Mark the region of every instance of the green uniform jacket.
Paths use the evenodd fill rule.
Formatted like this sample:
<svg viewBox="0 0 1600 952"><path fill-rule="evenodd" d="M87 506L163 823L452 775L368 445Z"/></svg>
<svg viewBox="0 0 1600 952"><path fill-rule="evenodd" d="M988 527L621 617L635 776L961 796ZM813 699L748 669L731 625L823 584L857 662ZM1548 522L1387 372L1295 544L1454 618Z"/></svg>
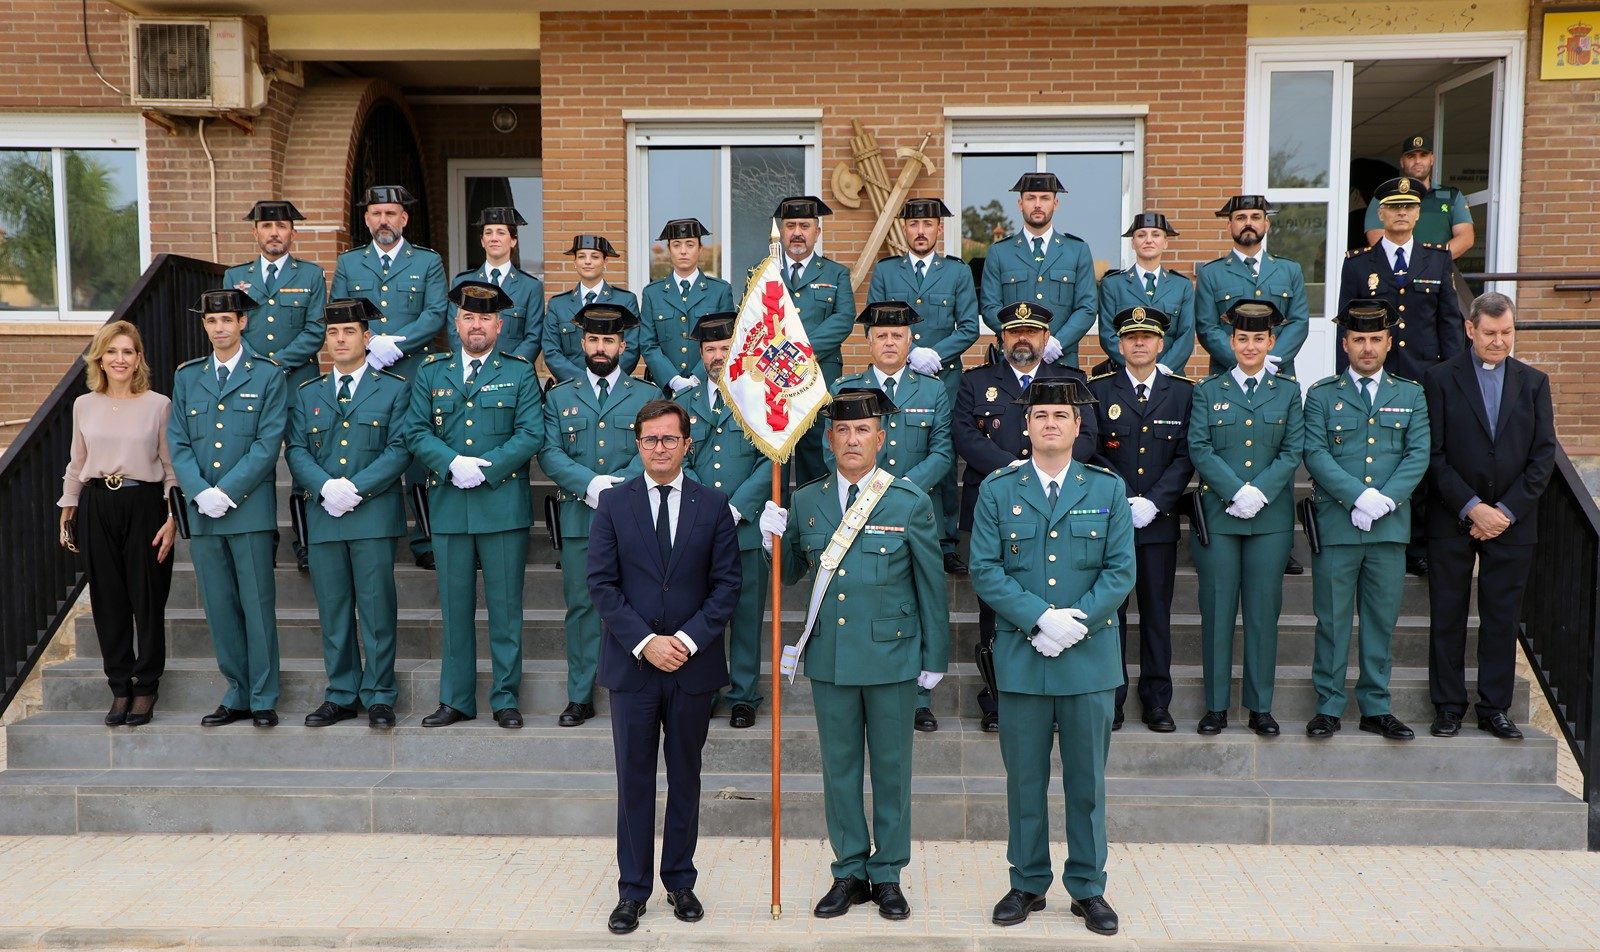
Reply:
<svg viewBox="0 0 1600 952"><path fill-rule="evenodd" d="M1231 251L1199 267L1195 292L1195 316L1197 337L1210 356L1210 372L1215 373L1233 368L1236 363L1229 341L1230 329L1220 317L1238 299L1270 299L1287 320L1280 326L1271 353L1281 359L1279 373L1292 376L1294 359L1307 338L1309 323L1308 301L1301 268L1297 262L1262 251L1258 277Z"/></svg>
<svg viewBox="0 0 1600 952"><path fill-rule="evenodd" d="M579 287L554 295L548 302L543 328L542 348L547 368L558 382L584 378L586 365L582 347L583 331L571 321L583 305ZM625 348L618 361L625 375L630 375L639 362L641 355L641 339L639 326L635 326L624 333ZM637 298L629 291L605 282L594 303L614 304L624 307L635 315L639 314Z"/></svg>
<svg viewBox="0 0 1600 952"><path fill-rule="evenodd" d="M1293 530L1293 481L1301 460L1304 429L1299 385L1290 377L1265 375L1251 404L1246 402L1245 393L1229 371L1210 376L1195 387L1189 429L1190 458L1201 480L1202 502L1210 534L1252 535ZM1242 520L1225 513L1236 492L1247 482L1265 494L1269 503L1252 519Z"/></svg>
<svg viewBox="0 0 1600 952"><path fill-rule="evenodd" d="M665 388L674 376L696 376L705 381L705 372L699 357L699 341L689 335L700 315L735 310L729 282L701 273L696 277L687 294L683 294L674 273L652 282L643 290L641 315L640 344L643 359L653 381Z"/></svg>
<svg viewBox="0 0 1600 952"><path fill-rule="evenodd" d="M983 320L992 332L999 334L998 310L1003 306L1020 301L1045 305L1053 315L1050 332L1063 348L1061 361L1077 366L1078 342L1095 327L1097 312L1097 295L1092 254L1087 243L1070 234L1055 231L1046 245L1042 262L1035 260L1026 231L1019 231L992 244L987 251L980 288Z"/></svg>
<svg viewBox="0 0 1600 952"><path fill-rule="evenodd" d="M993 650L997 687L1004 693L1063 696L1115 689L1123 683L1122 656L1117 624L1117 610L1135 586L1134 531L1124 481L1109 469L1073 462L1053 510L1047 502L1044 485L1033 464L998 469L981 484L972 528L971 575L975 593L997 613ZM1038 618L1050 608L1076 608L1086 615L1087 636L1054 658L1046 658L1030 644Z"/></svg>
<svg viewBox="0 0 1600 952"><path fill-rule="evenodd" d="M1168 315L1170 322L1158 361L1176 374L1183 374L1195 344L1194 288L1187 276L1164 267L1160 270L1153 295L1146 292L1139 278L1136 265L1123 270L1110 270L1103 275L1099 287L1099 338L1106 355L1120 369L1126 365L1119 351L1120 335L1115 331L1114 318L1121 311L1138 306L1153 307Z"/></svg>
<svg viewBox="0 0 1600 952"><path fill-rule="evenodd" d="M913 347L928 347L938 353L944 371L960 368L962 355L976 342L980 332L978 304L970 267L962 259L935 254L931 259L920 286L909 256L903 255L881 259L874 268L868 294L868 302L903 301L910 303L923 321L912 328Z"/></svg>
<svg viewBox="0 0 1600 952"><path fill-rule="evenodd" d="M407 533L401 479L412 458L405 442L410 399L409 382L394 373L366 369L348 404L341 406L337 398L337 373L325 374L299 386L292 403L286 453L287 462L297 482L312 492L305 509L310 543L396 537ZM350 480L364 499L356 508L336 519L321 507L320 491L325 481L342 477Z"/></svg>
<svg viewBox="0 0 1600 952"><path fill-rule="evenodd" d="M509 263L499 286L514 301L514 306L500 312L503 324L498 340L509 353L533 363L541 353L545 311L543 282ZM451 289L468 280L493 283L488 273L490 268L487 263L478 268L461 272L452 279ZM446 319L448 341L452 350L459 352L461 347L455 320Z"/></svg>
<svg viewBox="0 0 1600 952"><path fill-rule="evenodd" d="M1358 385L1346 373L1326 378L1311 386L1305 404L1304 463L1314 482L1314 502L1321 544L1409 543L1414 510L1409 499L1428 469L1431 451L1429 417L1422 385L1384 372L1378 388L1373 410L1368 410ZM1370 532L1362 532L1350 522L1350 513L1358 496L1371 487L1396 502L1397 509L1375 521Z"/></svg>
<svg viewBox="0 0 1600 952"><path fill-rule="evenodd" d="M175 372L167 437L176 478L188 501L192 535L228 535L277 529L274 476L289 416L287 384L280 365L245 348L225 387L219 392L214 356L198 357L179 366ZM213 486L222 489L236 505L218 519L200 515L193 502L202 491Z"/></svg>
<svg viewBox="0 0 1600 952"><path fill-rule="evenodd" d="M944 673L948 667L949 641L948 595L932 502L920 488L904 478L895 480L879 500L828 584L804 658L807 678L842 685L888 684L914 680L921 671ZM797 583L819 560L843 516L835 472L795 490L784 540L783 583Z"/></svg>
<svg viewBox="0 0 1600 952"><path fill-rule="evenodd" d="M309 363L314 369L324 338L324 309L327 298L327 283L324 271L317 265L288 256L280 262L275 287L269 290L260 271L260 259L258 255L248 263L229 268L223 276L223 287L243 290L261 305L247 315L249 319L243 335L245 344L254 352L274 359L291 374Z"/></svg>
<svg viewBox="0 0 1600 952"><path fill-rule="evenodd" d="M588 539L594 512L583 500L588 485L597 475L614 475L630 478L644 470L637 454L635 421L640 408L647 402L661 398L660 388L624 374L620 376L603 410L598 407L597 397L585 374L549 389L544 409L544 446L539 455L540 466L557 486L561 538Z"/></svg>
<svg viewBox="0 0 1600 952"><path fill-rule="evenodd" d="M887 436L875 462L895 475L909 480L930 495L949 474L955 459L951 431L951 409L944 384L939 378L924 376L906 366L893 399L899 411L881 418ZM878 387L876 373L870 369L861 373L839 378L829 389L834 395L846 387ZM825 465L831 468L836 464L825 439L823 443Z"/></svg>
<svg viewBox="0 0 1600 952"><path fill-rule="evenodd" d="M854 294L849 270L839 263L815 253L796 284L791 284L790 291L800 311L802 322L826 382L830 384L842 374L841 346L848 337L855 322ZM779 265L787 281L791 260L780 256Z"/></svg>
<svg viewBox="0 0 1600 952"><path fill-rule="evenodd" d="M483 534L527 528L533 523L528 463L544 445L541 392L533 366L524 359L503 352L489 355L471 387L463 386L464 361L460 353L435 354L424 362L412 386L406 441L414 456L429 470L429 526L434 534ZM452 483L448 466L459 455L488 459L491 464L481 470L486 482L464 491Z"/></svg>
<svg viewBox="0 0 1600 952"><path fill-rule="evenodd" d="M407 356L424 355L432 352L435 337L449 319L451 313L442 261L437 253L406 241L398 257L393 261L387 279L383 276L379 250L370 244L347 251L338 256L331 296L335 298L356 297L371 300L383 315L369 327L373 333L405 337L397 346Z"/></svg>
<svg viewBox="0 0 1600 952"><path fill-rule="evenodd" d="M715 384L703 383L679 394L674 400L690 412L692 442L687 464L692 479L727 494L731 505L741 513L737 528L740 551L759 549L762 543L758 522L764 503L772 497L772 462L754 446L739 424L726 400L719 398L717 413L708 410L708 388Z"/></svg>

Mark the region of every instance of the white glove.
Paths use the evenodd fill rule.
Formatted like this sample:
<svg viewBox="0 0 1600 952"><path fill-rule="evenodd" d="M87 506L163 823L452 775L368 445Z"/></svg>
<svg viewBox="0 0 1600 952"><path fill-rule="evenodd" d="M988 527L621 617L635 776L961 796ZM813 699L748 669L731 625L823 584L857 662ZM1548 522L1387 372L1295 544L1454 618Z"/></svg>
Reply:
<svg viewBox="0 0 1600 952"><path fill-rule="evenodd" d="M1039 633L1063 649L1073 642L1073 627L1083 629L1082 625L1076 623L1064 609L1047 609L1036 622Z"/></svg>
<svg viewBox="0 0 1600 952"><path fill-rule="evenodd" d="M1031 637L1030 642L1035 649L1048 658L1053 658L1059 655L1065 648L1049 638L1042 632Z"/></svg>
<svg viewBox="0 0 1600 952"><path fill-rule="evenodd" d="M936 687L944 677L944 673L922 671L917 678L917 683L919 687L930 691Z"/></svg>
<svg viewBox="0 0 1600 952"><path fill-rule="evenodd" d="M1173 371L1167 365L1158 362L1156 365L1157 370L1162 374L1168 376L1173 375Z"/></svg>
<svg viewBox="0 0 1600 952"><path fill-rule="evenodd" d="M490 461L481 458L458 456L449 464L450 480L459 489L470 489L482 484L486 481L480 468L490 465Z"/></svg>
<svg viewBox="0 0 1600 952"><path fill-rule="evenodd" d="M1141 529L1149 525L1159 513L1158 507L1152 502L1142 496L1128 497L1133 523L1136 529Z"/></svg>
<svg viewBox="0 0 1600 952"><path fill-rule="evenodd" d="M398 347L398 343L405 340L405 336L384 335L380 334L373 337L368 345L368 363L376 369L382 369L392 365L404 356L403 351Z"/></svg>
<svg viewBox="0 0 1600 952"><path fill-rule="evenodd" d="M224 491L216 487L209 487L196 495L194 500L195 506L199 512L211 518L219 518L236 505Z"/></svg>
<svg viewBox="0 0 1600 952"><path fill-rule="evenodd" d="M1086 637L1088 630L1084 622L1087 617L1083 611L1073 608L1061 610L1068 617L1069 639L1065 647L1070 647Z"/></svg>
<svg viewBox="0 0 1600 952"><path fill-rule="evenodd" d="M1267 505L1268 499L1259 489L1247 483L1239 489L1233 497L1233 505L1229 507L1231 512L1235 508L1239 510L1239 517L1247 519L1254 518Z"/></svg>
<svg viewBox="0 0 1600 952"><path fill-rule="evenodd" d="M1281 363L1281 358L1275 355L1269 353L1265 358L1265 366L1266 372L1275 376L1278 374L1278 370Z"/></svg>
<svg viewBox="0 0 1600 952"><path fill-rule="evenodd" d="M673 392L674 396L686 390L691 389L700 383L698 377L692 375L688 376L674 375L669 383L669 386Z"/></svg>
<svg viewBox="0 0 1600 952"><path fill-rule="evenodd" d="M736 525L744 518L738 509L730 503L729 508L732 519L735 525Z"/></svg>
<svg viewBox="0 0 1600 952"><path fill-rule="evenodd" d="M335 503L325 498L320 504L323 509L333 518L339 518L348 513L350 509L345 507L342 503Z"/></svg>
<svg viewBox="0 0 1600 952"><path fill-rule="evenodd" d="M1366 488L1357 498L1354 503L1355 508L1367 515L1370 523L1395 510L1396 506L1393 500L1372 488Z"/></svg>
<svg viewBox="0 0 1600 952"><path fill-rule="evenodd" d="M1362 509L1358 508L1351 509L1351 520L1353 525L1358 529L1364 532L1370 531L1374 522L1374 518Z"/></svg>
<svg viewBox="0 0 1600 952"><path fill-rule="evenodd" d="M934 349L925 347L914 347L909 355L908 362L913 369L919 373L927 375L937 375L941 367L941 361L938 354Z"/></svg>
<svg viewBox="0 0 1600 952"><path fill-rule="evenodd" d="M584 501L589 507L597 509L600 494L616 485L626 481L621 476L600 475L593 478L585 489Z"/></svg>
<svg viewBox="0 0 1600 952"><path fill-rule="evenodd" d="M325 509L330 505L340 510L340 515L353 509L363 501L361 495L352 482L346 476L327 480L321 488L320 493Z"/></svg>
<svg viewBox="0 0 1600 952"><path fill-rule="evenodd" d="M788 511L768 499L759 518L759 526L761 531L763 547L769 554L772 550L775 538L780 537L786 532L788 521Z"/></svg>
<svg viewBox="0 0 1600 952"><path fill-rule="evenodd" d="M1042 358L1045 363L1052 363L1058 359L1062 354L1064 349L1058 340L1052 336L1048 337L1043 351Z"/></svg>

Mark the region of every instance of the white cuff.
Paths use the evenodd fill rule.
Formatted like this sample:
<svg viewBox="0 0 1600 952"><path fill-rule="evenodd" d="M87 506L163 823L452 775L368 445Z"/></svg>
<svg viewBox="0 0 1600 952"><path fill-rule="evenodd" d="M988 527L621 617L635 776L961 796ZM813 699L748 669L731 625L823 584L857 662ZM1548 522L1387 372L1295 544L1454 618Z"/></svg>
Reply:
<svg viewBox="0 0 1600 952"><path fill-rule="evenodd" d="M680 630L674 633L674 637L683 643L691 657L697 653L698 648L694 641L684 632Z"/></svg>
<svg viewBox="0 0 1600 952"><path fill-rule="evenodd" d="M656 634L652 633L646 635L643 639L636 644L631 653L637 659L641 657L644 649L652 639L657 638Z"/></svg>

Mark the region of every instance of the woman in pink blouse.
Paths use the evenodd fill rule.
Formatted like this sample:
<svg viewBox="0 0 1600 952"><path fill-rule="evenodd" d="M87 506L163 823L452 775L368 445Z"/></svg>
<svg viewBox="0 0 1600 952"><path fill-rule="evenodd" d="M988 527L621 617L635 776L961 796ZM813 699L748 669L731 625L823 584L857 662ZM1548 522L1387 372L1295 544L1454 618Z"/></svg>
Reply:
<svg viewBox="0 0 1600 952"><path fill-rule="evenodd" d="M73 441L61 498L61 544L85 554L91 609L113 700L104 722L109 726L147 724L151 721L165 661L164 613L172 576L171 554L178 530L165 505L167 491L176 484L165 436L170 399L150 389L150 376L139 331L129 322L116 321L97 331L85 358L89 392L76 400L73 409Z"/></svg>

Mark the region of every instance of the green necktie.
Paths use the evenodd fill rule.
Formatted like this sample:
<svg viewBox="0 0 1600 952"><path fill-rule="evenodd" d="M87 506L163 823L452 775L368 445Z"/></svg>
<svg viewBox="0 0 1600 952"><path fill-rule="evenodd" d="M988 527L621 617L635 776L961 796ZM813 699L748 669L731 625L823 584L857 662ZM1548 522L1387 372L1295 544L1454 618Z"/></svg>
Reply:
<svg viewBox="0 0 1600 952"><path fill-rule="evenodd" d="M466 385L470 386L474 384L482 365L481 359L473 359L469 365L469 372L466 381Z"/></svg>
<svg viewBox="0 0 1600 952"><path fill-rule="evenodd" d="M1156 277L1154 273L1146 273L1144 276L1146 296L1153 296L1156 289Z"/></svg>
<svg viewBox="0 0 1600 952"><path fill-rule="evenodd" d="M885 393L892 404L894 402L896 385L895 378L891 376L885 379L884 384Z"/></svg>
<svg viewBox="0 0 1600 952"><path fill-rule="evenodd" d="M858 493L858 485L852 484L847 487L846 512L856 503Z"/></svg>
<svg viewBox="0 0 1600 952"><path fill-rule="evenodd" d="M602 409L606 404L609 396L610 386L606 378L600 378L598 385L598 404Z"/></svg>
<svg viewBox="0 0 1600 952"><path fill-rule="evenodd" d="M1368 409L1371 410L1373 403L1373 393L1370 388L1373 382L1372 377L1360 377L1358 382Z"/></svg>
<svg viewBox="0 0 1600 952"><path fill-rule="evenodd" d="M390 270L392 263L392 257L388 254L381 254L381 260L382 270L386 273Z"/></svg>
<svg viewBox="0 0 1600 952"><path fill-rule="evenodd" d="M1247 377L1245 384L1247 399L1252 401L1257 387L1257 381L1255 377Z"/></svg>
<svg viewBox="0 0 1600 952"><path fill-rule="evenodd" d="M1044 240L1041 236L1032 238L1033 252L1036 258L1043 256L1044 250Z"/></svg>
<svg viewBox="0 0 1600 952"><path fill-rule="evenodd" d="M916 282L919 289L922 287L925 276L925 262L918 260L914 266Z"/></svg>
<svg viewBox="0 0 1600 952"><path fill-rule="evenodd" d="M337 397L340 404L344 404L348 403L352 396L350 385L353 381L353 376L348 374L340 376L340 386Z"/></svg>
<svg viewBox="0 0 1600 952"><path fill-rule="evenodd" d="M225 390L230 373L229 368L225 365L219 365L217 369L218 391Z"/></svg>
<svg viewBox="0 0 1600 952"><path fill-rule="evenodd" d="M268 291L272 291L276 289L275 287L278 273L278 267L276 263L269 263L266 269L265 276L265 285Z"/></svg>
<svg viewBox="0 0 1600 952"><path fill-rule="evenodd" d="M1059 486L1057 482L1053 480L1049 482L1047 492L1047 500L1050 507L1053 511L1057 503L1059 496Z"/></svg>
<svg viewBox="0 0 1600 952"><path fill-rule="evenodd" d="M1253 276L1258 276L1257 266L1258 262L1257 258L1252 256L1243 258L1243 262L1251 272Z"/></svg>

